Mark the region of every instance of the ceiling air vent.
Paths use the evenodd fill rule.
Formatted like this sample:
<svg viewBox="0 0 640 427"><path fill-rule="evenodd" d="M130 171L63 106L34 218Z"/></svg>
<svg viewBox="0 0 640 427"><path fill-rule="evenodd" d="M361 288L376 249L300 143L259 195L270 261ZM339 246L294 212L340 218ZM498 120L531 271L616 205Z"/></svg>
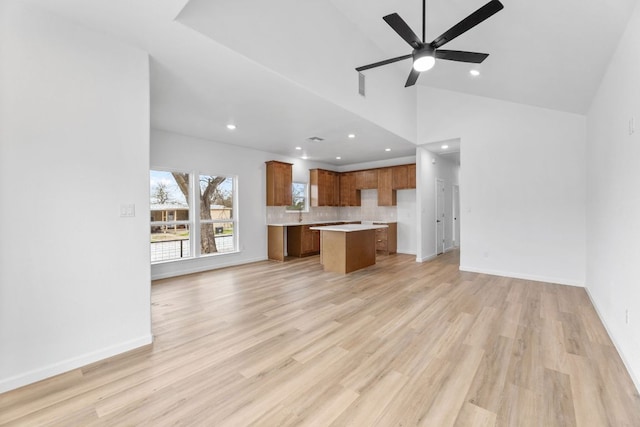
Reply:
<svg viewBox="0 0 640 427"><path fill-rule="evenodd" d="M319 142L324 141L324 138L322 138L317 136L313 136L306 139L310 140L308 141L315 142Z"/></svg>

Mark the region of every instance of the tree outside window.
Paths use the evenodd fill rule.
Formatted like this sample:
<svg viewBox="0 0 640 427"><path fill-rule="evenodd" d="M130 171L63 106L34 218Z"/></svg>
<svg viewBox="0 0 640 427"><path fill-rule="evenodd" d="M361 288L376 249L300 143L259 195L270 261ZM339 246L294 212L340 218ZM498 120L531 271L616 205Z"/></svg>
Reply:
<svg viewBox="0 0 640 427"><path fill-rule="evenodd" d="M292 205L286 208L287 211L307 211L307 184L305 183L294 182L292 185Z"/></svg>

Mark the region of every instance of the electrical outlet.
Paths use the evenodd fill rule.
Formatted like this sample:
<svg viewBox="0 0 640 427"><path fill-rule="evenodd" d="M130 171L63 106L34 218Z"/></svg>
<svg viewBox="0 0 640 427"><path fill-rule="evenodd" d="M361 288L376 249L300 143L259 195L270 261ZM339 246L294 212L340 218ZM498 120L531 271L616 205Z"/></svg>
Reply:
<svg viewBox="0 0 640 427"><path fill-rule="evenodd" d="M631 117L629 120L629 127L628 129L629 135L633 135L635 132L635 126L634 117Z"/></svg>

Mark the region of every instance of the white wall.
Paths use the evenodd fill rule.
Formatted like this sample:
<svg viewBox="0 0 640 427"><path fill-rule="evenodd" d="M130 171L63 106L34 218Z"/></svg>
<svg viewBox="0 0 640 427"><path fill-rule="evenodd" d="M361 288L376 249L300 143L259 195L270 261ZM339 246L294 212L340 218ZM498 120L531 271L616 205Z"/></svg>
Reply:
<svg viewBox="0 0 640 427"><path fill-rule="evenodd" d="M587 165L588 175L587 220L587 267L586 286L599 313L636 383L636 387L640 389L640 337L638 333L640 322L640 239L640 194L637 187L640 182L640 58L640 7L636 6L625 33L615 53L587 116L588 132ZM629 121L633 116L635 123L636 132L629 136ZM625 313L629 309L630 323L626 324Z"/></svg>
<svg viewBox="0 0 640 427"><path fill-rule="evenodd" d="M585 229L586 170L585 165L586 118L582 116L420 86L418 98L418 141L422 143L461 138L461 167L460 178L462 247L461 252L461 269L558 283L584 285L586 248Z"/></svg>
<svg viewBox="0 0 640 427"><path fill-rule="evenodd" d="M436 179L443 179L445 186L445 222L444 226L445 240L445 250L451 249L453 245L451 232L453 223L452 208L452 199L453 185L459 184L459 166L444 158L421 147L417 147L417 202L416 211L418 215L417 228L419 239L417 243L417 261L421 262L432 259L437 255L436 244Z"/></svg>
<svg viewBox="0 0 640 427"><path fill-rule="evenodd" d="M365 72L367 84L366 98L358 95L358 74L354 68L384 59L388 56L361 32L347 16L330 2L300 2L295 0L245 1L219 0L215 2L204 0L190 0L178 17L178 21L202 33L278 73L327 100L359 115L412 142L416 140L415 111L416 91L403 85L409 69L407 60L400 65L382 67ZM279 32L269 31L274 27L292 28L293 25L301 36L283 38ZM315 27L323 28L331 25L331 31L314 31ZM255 37L236 37L240 33L252 33Z"/></svg>
<svg viewBox="0 0 640 427"><path fill-rule="evenodd" d="M29 8L20 2L0 1L0 204L0 368L0 392L48 377L151 342L148 225L149 75L147 54L48 14ZM136 217L120 218L120 204L135 204Z"/></svg>
<svg viewBox="0 0 640 427"><path fill-rule="evenodd" d="M397 200L397 252L400 253L415 255L417 254L417 242L418 238L417 231L417 218L416 189L409 189L405 190L396 190Z"/></svg>

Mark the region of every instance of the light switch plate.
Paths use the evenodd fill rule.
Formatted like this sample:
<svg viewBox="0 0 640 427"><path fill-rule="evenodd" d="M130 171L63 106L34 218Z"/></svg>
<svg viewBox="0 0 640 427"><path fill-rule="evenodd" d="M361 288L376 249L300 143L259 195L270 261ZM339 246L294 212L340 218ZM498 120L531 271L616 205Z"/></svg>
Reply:
<svg viewBox="0 0 640 427"><path fill-rule="evenodd" d="M135 204L122 204L120 207L120 216L123 217L135 217Z"/></svg>

